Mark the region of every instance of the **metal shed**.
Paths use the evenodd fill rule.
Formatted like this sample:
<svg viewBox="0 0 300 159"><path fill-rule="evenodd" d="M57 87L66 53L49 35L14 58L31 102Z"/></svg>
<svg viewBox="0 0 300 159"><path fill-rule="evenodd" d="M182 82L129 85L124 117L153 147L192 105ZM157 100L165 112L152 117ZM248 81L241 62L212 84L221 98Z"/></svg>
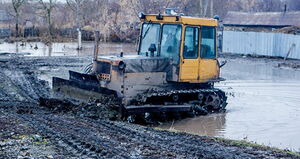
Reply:
<svg viewBox="0 0 300 159"><path fill-rule="evenodd" d="M300 26L300 12L298 11L296 12L257 12L253 13L249 12L228 12L227 16L224 18L223 22L224 26L248 27L270 27L277 28L291 26Z"/></svg>

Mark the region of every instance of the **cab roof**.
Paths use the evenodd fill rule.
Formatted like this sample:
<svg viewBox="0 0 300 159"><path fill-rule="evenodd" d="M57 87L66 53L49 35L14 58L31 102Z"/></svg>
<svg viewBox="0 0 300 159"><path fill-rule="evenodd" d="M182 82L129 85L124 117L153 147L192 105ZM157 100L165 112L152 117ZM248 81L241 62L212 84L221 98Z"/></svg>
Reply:
<svg viewBox="0 0 300 159"><path fill-rule="evenodd" d="M216 19L208 18L200 18L196 17L182 16L172 15L148 14L150 15L145 15L144 18L141 18L142 23L143 22L149 22L166 23L171 23L180 24L191 25L208 26L218 26L218 22Z"/></svg>

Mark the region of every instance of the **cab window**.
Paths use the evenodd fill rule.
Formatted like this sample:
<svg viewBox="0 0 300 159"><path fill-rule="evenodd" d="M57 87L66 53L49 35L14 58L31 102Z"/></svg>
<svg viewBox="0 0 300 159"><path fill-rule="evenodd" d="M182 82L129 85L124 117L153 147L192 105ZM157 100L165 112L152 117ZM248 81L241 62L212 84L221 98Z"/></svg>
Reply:
<svg viewBox="0 0 300 159"><path fill-rule="evenodd" d="M186 59L194 59L198 58L199 35L199 31L198 27L191 27L187 26L185 31L184 48L183 57Z"/></svg>
<svg viewBox="0 0 300 159"><path fill-rule="evenodd" d="M201 29L201 58L209 59L214 58L216 58L215 37L215 29L216 28L212 27L203 26Z"/></svg>
<svg viewBox="0 0 300 159"><path fill-rule="evenodd" d="M139 54L142 55L146 55L146 52L149 52L149 49L150 47L155 48L154 55L157 56L158 51L158 47L160 36L160 24L154 23L144 23L142 27L141 41L140 44Z"/></svg>
<svg viewBox="0 0 300 159"><path fill-rule="evenodd" d="M162 57L166 57L171 58L174 62L179 63L180 48L180 44L182 28L181 25L171 24L164 24L162 29L162 33L161 46L160 54Z"/></svg>

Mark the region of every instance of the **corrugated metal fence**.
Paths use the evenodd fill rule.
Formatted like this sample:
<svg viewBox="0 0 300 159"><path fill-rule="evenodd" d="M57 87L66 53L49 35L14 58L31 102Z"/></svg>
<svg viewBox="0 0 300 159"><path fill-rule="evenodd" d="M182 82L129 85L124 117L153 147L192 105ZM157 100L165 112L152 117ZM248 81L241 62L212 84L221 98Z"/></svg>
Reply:
<svg viewBox="0 0 300 159"><path fill-rule="evenodd" d="M223 53L244 54L260 55L269 56L274 56L285 57L290 51L288 58L300 59L300 36L296 35L277 33L248 32L228 31L223 31Z"/></svg>

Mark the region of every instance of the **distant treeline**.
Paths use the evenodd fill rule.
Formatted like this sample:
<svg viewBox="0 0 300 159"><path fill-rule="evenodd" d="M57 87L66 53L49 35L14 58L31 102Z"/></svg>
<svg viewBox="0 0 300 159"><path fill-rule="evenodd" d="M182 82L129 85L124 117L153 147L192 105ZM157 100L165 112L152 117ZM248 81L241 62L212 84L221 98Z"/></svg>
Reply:
<svg viewBox="0 0 300 159"><path fill-rule="evenodd" d="M83 32L83 36L84 40L89 40L93 39L92 32L95 30L100 30L102 39L106 41L134 41L139 32L139 21L137 17L139 12L150 13L163 13L166 8L178 8L180 12L190 16L213 17L213 15L219 15L222 20L226 15L228 11L264 12L275 11L291 11L300 10L300 5L299 0L67 0L63 1L59 0L9 0L0 2L0 29L9 29L12 36L49 36L52 38L65 37L76 38L77 34L75 29L80 28Z"/></svg>

